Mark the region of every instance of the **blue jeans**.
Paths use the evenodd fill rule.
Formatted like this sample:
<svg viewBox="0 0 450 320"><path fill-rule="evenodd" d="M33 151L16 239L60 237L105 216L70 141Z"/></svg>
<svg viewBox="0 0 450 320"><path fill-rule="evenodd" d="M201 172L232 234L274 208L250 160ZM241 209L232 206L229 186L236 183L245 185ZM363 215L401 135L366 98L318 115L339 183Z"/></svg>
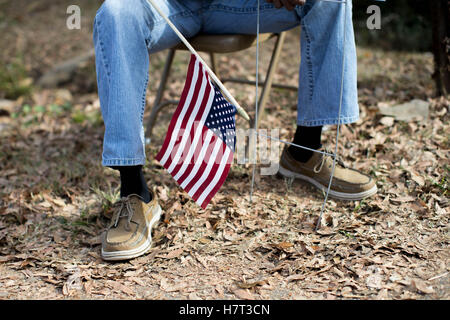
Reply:
<svg viewBox="0 0 450 320"><path fill-rule="evenodd" d="M149 77L149 54L172 47L179 43L179 39L153 7L145 0L106 0L96 14L94 25L94 37L98 89L105 130L102 160L103 166L145 165L145 144L143 124L146 90ZM301 61L299 79L297 125L314 126L337 124L340 98L342 57L346 56L344 79L343 101L340 120L342 124L356 122L360 116L357 99L357 71L356 54L352 21L351 0L347 1L349 7L345 16L345 5L341 3L308 0L304 6L297 6L295 10L277 9L270 3L260 0L260 33L285 31L301 24ZM186 38L194 37L197 33L230 34L256 34L257 0L165 0L158 2L161 8ZM347 25L347 43L343 46L345 22Z"/></svg>

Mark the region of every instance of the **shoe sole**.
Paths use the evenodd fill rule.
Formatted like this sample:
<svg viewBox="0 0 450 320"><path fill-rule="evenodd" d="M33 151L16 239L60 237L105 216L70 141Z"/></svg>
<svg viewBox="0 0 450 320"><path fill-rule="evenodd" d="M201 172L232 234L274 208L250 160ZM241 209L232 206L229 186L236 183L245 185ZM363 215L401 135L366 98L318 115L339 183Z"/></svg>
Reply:
<svg viewBox="0 0 450 320"><path fill-rule="evenodd" d="M335 191L330 188L329 196L335 198L342 200L347 200L352 201L361 200L365 198L369 197L377 193L377 188L375 184L374 187L366 191L361 192L357 193L347 193ZM284 176L290 178L297 178L308 182L312 184L317 188L326 193L328 186L323 185L319 182L310 177L288 170L284 168L280 165L279 169L279 173Z"/></svg>
<svg viewBox="0 0 450 320"><path fill-rule="evenodd" d="M153 227L157 226L161 216L162 210L158 204L157 209L157 213L153 215L151 220L147 229L148 235L147 239L143 244L136 248L127 250L117 251L113 251L105 252L102 247L101 255L104 260L109 261L116 261L132 259L142 255L149 251L152 245L152 231Z"/></svg>

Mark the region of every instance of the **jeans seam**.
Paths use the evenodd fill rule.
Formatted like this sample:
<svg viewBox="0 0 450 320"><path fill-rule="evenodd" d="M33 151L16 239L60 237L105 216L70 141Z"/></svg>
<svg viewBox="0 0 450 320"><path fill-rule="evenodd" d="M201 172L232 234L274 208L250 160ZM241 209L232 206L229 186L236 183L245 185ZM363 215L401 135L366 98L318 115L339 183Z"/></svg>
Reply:
<svg viewBox="0 0 450 320"><path fill-rule="evenodd" d="M306 48L305 53L306 57L307 74L308 78L309 100L311 102L313 97L314 91L314 82L313 65L311 57L311 40L308 28L306 24L302 18L301 21L302 30L305 36L306 44Z"/></svg>
<svg viewBox="0 0 450 320"><path fill-rule="evenodd" d="M140 117L141 127L143 126L144 115L146 104L146 92L149 80L149 74L147 71L147 75L146 78L144 82L144 85L142 97L142 101ZM145 141L143 141L143 152L145 156Z"/></svg>
<svg viewBox="0 0 450 320"><path fill-rule="evenodd" d="M146 79L145 79L143 88L142 99L141 110L140 117L140 121L143 122L143 118L146 104L146 91L149 79L149 74L147 73Z"/></svg>
<svg viewBox="0 0 450 320"><path fill-rule="evenodd" d="M95 18L95 22L99 38L99 44L101 52L101 60L103 64L106 71L107 78L108 84L109 86L111 83L111 79L110 81L111 73L109 69L109 65L106 62L106 57L105 53L104 44L102 40L102 38L100 30L101 29L100 26L101 23L97 17Z"/></svg>
<svg viewBox="0 0 450 320"><path fill-rule="evenodd" d="M245 8L233 7L220 4L217 4L213 5L208 5L202 8L202 9L207 10L228 11L229 12L230 11L234 13L243 13L241 14L253 13L257 12L257 7L249 7ZM260 5L260 11L268 9L274 9L273 5L268 4L270 5Z"/></svg>

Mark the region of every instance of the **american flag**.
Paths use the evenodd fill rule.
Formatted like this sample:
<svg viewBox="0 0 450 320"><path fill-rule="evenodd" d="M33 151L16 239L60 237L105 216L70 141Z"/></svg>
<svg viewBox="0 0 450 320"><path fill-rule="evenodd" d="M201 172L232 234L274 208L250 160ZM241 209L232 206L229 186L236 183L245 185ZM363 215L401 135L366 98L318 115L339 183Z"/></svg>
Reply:
<svg viewBox="0 0 450 320"><path fill-rule="evenodd" d="M179 103L172 117L163 145L156 158L193 200L204 209L223 184L231 167L235 146L235 121L236 107L228 102L217 88L211 81L202 63L192 53L189 65L185 86Z"/></svg>

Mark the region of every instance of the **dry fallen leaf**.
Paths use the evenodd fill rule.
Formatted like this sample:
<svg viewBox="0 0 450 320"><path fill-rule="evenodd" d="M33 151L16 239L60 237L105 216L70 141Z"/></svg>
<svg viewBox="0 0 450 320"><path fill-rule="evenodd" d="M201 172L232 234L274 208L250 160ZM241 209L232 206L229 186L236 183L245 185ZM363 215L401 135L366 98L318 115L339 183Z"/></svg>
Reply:
<svg viewBox="0 0 450 320"><path fill-rule="evenodd" d="M117 291L122 292L128 295L134 295L135 293L131 288L117 281L109 280L107 282L108 286L112 288Z"/></svg>
<svg viewBox="0 0 450 320"><path fill-rule="evenodd" d="M411 286L419 292L421 293L430 294L435 292L432 286L427 286L426 282L423 281L419 279L415 279L411 281Z"/></svg>
<svg viewBox="0 0 450 320"><path fill-rule="evenodd" d="M331 228L326 226L321 226L323 227L319 227L321 228L317 230L317 233L321 235L328 236L328 235L332 235L336 234L336 231Z"/></svg>
<svg viewBox="0 0 450 320"><path fill-rule="evenodd" d="M178 248L180 249L176 249L169 252L165 257L167 259L179 258L183 253L184 252L184 248Z"/></svg>
<svg viewBox="0 0 450 320"><path fill-rule="evenodd" d="M280 249L283 250L290 248L294 246L294 244L289 242L281 242L275 245L275 246Z"/></svg>
<svg viewBox="0 0 450 320"><path fill-rule="evenodd" d="M232 292L240 299L247 300L254 300L254 296L247 290L241 289L236 289Z"/></svg>
<svg viewBox="0 0 450 320"><path fill-rule="evenodd" d="M167 192L166 188L162 186L161 186L156 187L156 188L158 195L158 199L162 201L162 202L166 202L168 199Z"/></svg>
<svg viewBox="0 0 450 320"><path fill-rule="evenodd" d="M258 281L249 281L251 282L245 281L237 281L235 282L238 287L242 289L247 289L252 288L257 286L261 286L265 284L267 282L264 280L260 280Z"/></svg>
<svg viewBox="0 0 450 320"><path fill-rule="evenodd" d="M290 276L289 276L285 279L289 282L294 281L301 280L305 279L306 276L303 274L295 274Z"/></svg>
<svg viewBox="0 0 450 320"><path fill-rule="evenodd" d="M411 179L416 182L419 186L424 186L425 184L425 179L418 173L412 170L410 171L411 177Z"/></svg>
<svg viewBox="0 0 450 320"><path fill-rule="evenodd" d="M411 202L416 200L416 198L411 196L400 196L398 197L389 199L393 202L401 202L399 203L406 202Z"/></svg>
<svg viewBox="0 0 450 320"><path fill-rule="evenodd" d="M346 164L377 179L378 194L357 203L328 199L320 231L314 231L324 195L306 183L259 174L252 203L247 199L252 168L250 164L233 164L224 184L205 210L201 209L154 158L163 140L174 106L159 115L151 142L145 146L150 161L145 167L145 175L161 202L164 222L153 230L153 247L146 255L126 261L108 262L100 258L99 236L110 223L101 213L114 211L111 205L119 195L120 173L101 166L99 159L104 133L99 99L92 70L95 61L91 60L70 82L61 86L65 91L33 89L31 96L19 97L0 119L0 289L0 299L79 299L225 299L288 299L423 299L424 292L431 292L433 299L446 299L448 292L445 287L448 265L446 258L449 213L447 168L450 157L448 141L450 100L446 97L435 97L431 75L434 66L432 55L368 50L359 46L358 53L362 72L358 92L361 120L354 124L341 126L338 153ZM90 50L89 30L57 35L44 20L65 20L54 10L46 11L44 3L32 14L25 15L29 23L3 24L0 54L8 65L17 61L17 49L28 48L23 56L24 70L40 74L69 52ZM297 94L288 90L272 90L268 110L261 119L261 127L279 128L279 140L291 141L296 132L292 116L297 108ZM393 117L380 115L379 106L392 108L415 97L429 101L429 123L393 121ZM286 40L275 81L298 86L298 60L287 57L298 57L298 29L286 33ZM244 51L217 57L223 68L223 77L246 76L253 56ZM188 57L180 55L164 98L178 99L183 88ZM254 87L237 85L230 88L248 106L256 100ZM324 147L334 144L336 126L325 126L323 132ZM158 88L158 81L150 81L145 102L152 104ZM165 53L156 53L150 60L152 70L159 70L165 59ZM279 161L283 144L268 140L268 145L279 147L272 163ZM5 6L5 16L17 16L15 6ZM80 269L81 289L74 271L73 264ZM247 123L238 117L237 127L247 128ZM89 16L95 16L94 5L84 13ZM422 280L412 285L411 276ZM71 104L59 107L66 100ZM45 50L33 50L34 45Z"/></svg>
<svg viewBox="0 0 450 320"><path fill-rule="evenodd" d="M373 275L369 275L366 280L366 283L368 287L377 289L381 289L383 284L383 279L381 275L379 274L371 274Z"/></svg>
<svg viewBox="0 0 450 320"><path fill-rule="evenodd" d="M160 288L164 291L169 292L173 292L180 291L186 288L188 284L184 283L172 284L167 280L168 279L162 278L160 282Z"/></svg>
<svg viewBox="0 0 450 320"><path fill-rule="evenodd" d="M0 256L0 263L2 262L6 262L12 260L14 260L15 257L11 255L6 255L8 256Z"/></svg>

